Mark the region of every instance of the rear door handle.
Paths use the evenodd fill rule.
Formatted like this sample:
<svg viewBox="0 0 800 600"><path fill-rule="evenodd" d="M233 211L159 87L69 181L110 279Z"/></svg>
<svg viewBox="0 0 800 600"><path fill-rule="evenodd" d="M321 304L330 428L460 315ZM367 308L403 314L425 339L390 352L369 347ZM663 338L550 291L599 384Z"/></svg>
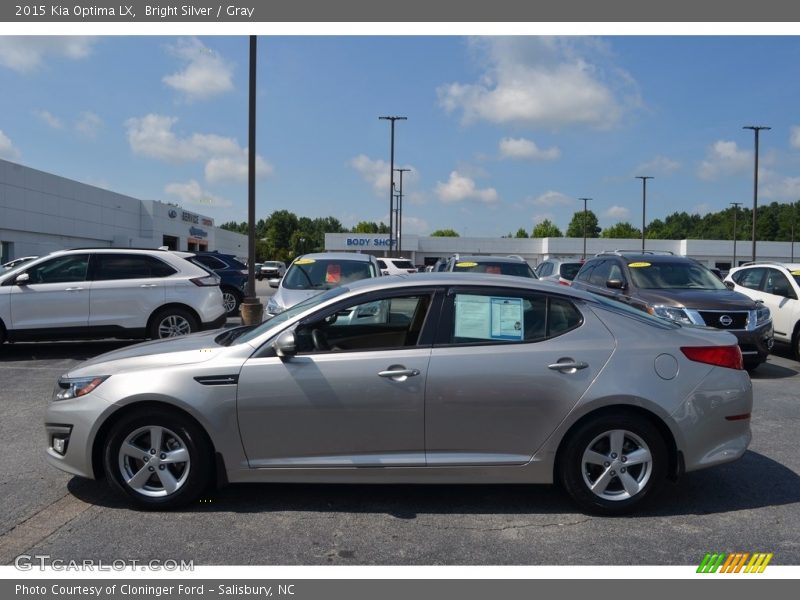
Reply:
<svg viewBox="0 0 800 600"><path fill-rule="evenodd" d="M141 284L140 287L143 288L153 288L158 287L158 284Z"/></svg>
<svg viewBox="0 0 800 600"><path fill-rule="evenodd" d="M405 381L409 377L417 376L420 374L420 370L416 369L412 369L389 367L390 369L379 372L378 376L392 379L396 381Z"/></svg>
<svg viewBox="0 0 800 600"><path fill-rule="evenodd" d="M581 361L577 361L565 360L565 361L552 364L548 365L548 369L564 372L574 373L578 370L588 368L589 364L585 362Z"/></svg>
<svg viewBox="0 0 800 600"><path fill-rule="evenodd" d="M75 292L82 291L86 288L80 287L69 287L64 289L66 290L64 291Z"/></svg>

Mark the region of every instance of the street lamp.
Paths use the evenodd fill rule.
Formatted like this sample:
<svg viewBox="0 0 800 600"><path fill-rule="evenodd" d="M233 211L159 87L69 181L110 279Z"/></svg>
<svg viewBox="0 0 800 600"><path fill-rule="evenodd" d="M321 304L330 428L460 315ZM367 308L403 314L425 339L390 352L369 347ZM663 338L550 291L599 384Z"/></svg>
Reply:
<svg viewBox="0 0 800 600"><path fill-rule="evenodd" d="M593 199L591 198L577 198L584 202L583 221L583 255L582 257L585 261L586 255L586 245L587 233L586 229L587 213L587 202Z"/></svg>
<svg viewBox="0 0 800 600"><path fill-rule="evenodd" d="M645 249L645 223L646 201L646 180L655 178L651 176L635 176L635 178L641 179L643 184L642 207L642 233L641 231L642 239L641 237L642 245L642 251L646 250Z"/></svg>
<svg viewBox="0 0 800 600"><path fill-rule="evenodd" d="M388 256L392 256L393 240L393 229L392 225L394 210L394 143L395 121L400 120L407 120L407 117L401 116L383 116L378 119L391 121L391 134L390 157L390 174L389 197L390 202L389 217L389 251Z"/></svg>
<svg viewBox="0 0 800 600"><path fill-rule="evenodd" d="M737 223L738 207L743 203L737 202L733 202L729 204L731 204L734 208L733 238L733 257L732 268L735 268L737 266L736 261L736 253L737 231Z"/></svg>
<svg viewBox="0 0 800 600"><path fill-rule="evenodd" d="M796 213L796 204L794 201L792 204L792 212L791 235L791 257L790 262L794 264L794 247L795 235Z"/></svg>
<svg viewBox="0 0 800 600"><path fill-rule="evenodd" d="M743 129L749 129L754 131L755 144L754 163L754 182L753 203L752 226L752 261L756 261L756 238L757 202L758 180L759 141L759 134L761 130L770 130L772 127L764 126L758 126L753 125L749 126L744 126Z"/></svg>
<svg viewBox="0 0 800 600"><path fill-rule="evenodd" d="M402 255L402 209L403 187L403 173L412 170L408 168L402 168L393 170L400 174L398 199L397 210L397 226L396 230L397 234L397 247L398 255Z"/></svg>

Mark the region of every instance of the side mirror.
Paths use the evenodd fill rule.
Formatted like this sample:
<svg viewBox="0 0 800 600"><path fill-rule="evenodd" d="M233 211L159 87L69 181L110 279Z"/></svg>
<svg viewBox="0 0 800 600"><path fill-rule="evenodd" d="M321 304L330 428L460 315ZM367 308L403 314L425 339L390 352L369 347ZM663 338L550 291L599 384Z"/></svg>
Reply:
<svg viewBox="0 0 800 600"><path fill-rule="evenodd" d="M27 273L23 273L21 274L15 278L14 283L17 285L26 285L29 283L30 279L30 275Z"/></svg>
<svg viewBox="0 0 800 600"><path fill-rule="evenodd" d="M625 288L625 282L621 279L609 279L606 283L606 287L610 289L617 289L621 290Z"/></svg>
<svg viewBox="0 0 800 600"><path fill-rule="evenodd" d="M281 358L290 358L295 355L297 351L295 335L293 331L285 331L279 335L277 339L273 344L276 354Z"/></svg>
<svg viewBox="0 0 800 600"><path fill-rule="evenodd" d="M735 283L731 281L726 280L725 279L724 284L729 290L734 290L735 286Z"/></svg>

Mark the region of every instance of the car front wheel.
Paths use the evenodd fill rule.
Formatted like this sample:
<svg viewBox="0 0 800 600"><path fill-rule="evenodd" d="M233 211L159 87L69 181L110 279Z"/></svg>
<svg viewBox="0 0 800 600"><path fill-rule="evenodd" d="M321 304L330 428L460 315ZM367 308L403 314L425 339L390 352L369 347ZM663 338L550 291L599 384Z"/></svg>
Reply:
<svg viewBox="0 0 800 600"><path fill-rule="evenodd" d="M138 507L148 509L170 509L185 505L195 500L207 487L213 462L209 444L200 428L184 416L161 410L154 410L145 415L132 414L125 417L114 426L106 440L104 451L104 467L105 473L112 486L132 500Z"/></svg>
<svg viewBox="0 0 800 600"><path fill-rule="evenodd" d="M659 431L646 419L633 414L620 413L606 415L584 422L565 440L559 462L558 475L566 491L583 510L591 513L612 516L631 512L656 493L666 476L668 456L665 442Z"/></svg>

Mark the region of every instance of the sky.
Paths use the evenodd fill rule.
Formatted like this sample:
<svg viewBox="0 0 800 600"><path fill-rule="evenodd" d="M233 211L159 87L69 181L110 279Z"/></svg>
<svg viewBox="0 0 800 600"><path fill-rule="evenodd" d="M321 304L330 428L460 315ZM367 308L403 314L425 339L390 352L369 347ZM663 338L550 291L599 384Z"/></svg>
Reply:
<svg viewBox="0 0 800 600"><path fill-rule="evenodd" d="M743 125L771 126L760 134L759 204L800 200L800 36L506 36L264 36L258 38L257 83L257 217L283 209L311 218L334 216L348 229L360 221L388 222L390 126L381 116L406 116L395 127L395 167L411 169L403 175L403 232L422 235L447 227L469 237L501 237L549 218L564 231L585 196L603 228L624 220L642 226L642 183L636 175L652 176L647 185L647 219L663 218L676 211L702 214L722 210L734 202L753 205L754 134ZM247 220L248 36L136 35L47 37L0 35L0 158L138 198L174 202L221 222Z"/></svg>

